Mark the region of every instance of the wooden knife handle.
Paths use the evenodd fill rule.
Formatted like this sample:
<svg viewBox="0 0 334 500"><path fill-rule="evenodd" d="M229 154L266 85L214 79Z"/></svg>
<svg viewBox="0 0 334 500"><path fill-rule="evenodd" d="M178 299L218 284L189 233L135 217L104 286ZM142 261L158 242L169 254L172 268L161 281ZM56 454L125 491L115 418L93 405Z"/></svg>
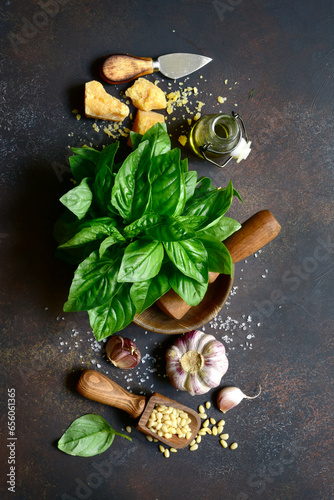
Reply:
<svg viewBox="0 0 334 500"><path fill-rule="evenodd" d="M260 249L275 238L280 232L281 226L269 210L264 210L255 214L243 223L241 228L224 241L224 243L229 251L234 264L246 258ZM191 307L171 289L156 302L159 308L166 314L176 319L180 319L188 312ZM220 274L211 272L209 274L209 282L212 283Z"/></svg>
<svg viewBox="0 0 334 500"><path fill-rule="evenodd" d="M134 395L130 393L104 375L94 370L85 370L79 380L77 387L78 392L83 396L89 399L118 408L125 411L134 418L140 417L146 405L146 397Z"/></svg>
<svg viewBox="0 0 334 500"><path fill-rule="evenodd" d="M150 74L154 71L152 58L139 57L125 54L113 54L103 59L100 69L101 77L110 84L115 84L124 83L139 77Z"/></svg>

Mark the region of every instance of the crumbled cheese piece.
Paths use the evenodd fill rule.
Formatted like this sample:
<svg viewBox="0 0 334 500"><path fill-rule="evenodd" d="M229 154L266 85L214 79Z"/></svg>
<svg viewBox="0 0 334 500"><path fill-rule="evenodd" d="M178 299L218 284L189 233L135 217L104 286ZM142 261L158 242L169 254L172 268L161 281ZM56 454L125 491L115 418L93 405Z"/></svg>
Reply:
<svg viewBox="0 0 334 500"><path fill-rule="evenodd" d="M185 146L187 142L187 137L184 135L180 135L178 139L178 140L182 146Z"/></svg>
<svg viewBox="0 0 334 500"><path fill-rule="evenodd" d="M81 119L81 115L80 114L76 114L76 119L79 120Z"/></svg>
<svg viewBox="0 0 334 500"><path fill-rule="evenodd" d="M217 101L220 103L224 103L227 99L227 97L218 96Z"/></svg>

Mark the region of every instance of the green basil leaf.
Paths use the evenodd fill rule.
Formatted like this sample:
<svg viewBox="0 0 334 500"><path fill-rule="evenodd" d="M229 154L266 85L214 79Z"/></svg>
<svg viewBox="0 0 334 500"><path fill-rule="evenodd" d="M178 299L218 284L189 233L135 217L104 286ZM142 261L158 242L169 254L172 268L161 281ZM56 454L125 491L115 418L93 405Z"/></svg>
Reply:
<svg viewBox="0 0 334 500"><path fill-rule="evenodd" d="M192 278L201 283L206 283L208 280L207 257L207 252L202 242L196 238L188 240L164 242L164 246L168 256L173 264L184 274Z"/></svg>
<svg viewBox="0 0 334 500"><path fill-rule="evenodd" d="M153 278L149 280L135 283L131 286L130 293L131 298L135 306L138 313L141 313L153 304L163 295L170 289L170 285L167 276L160 273Z"/></svg>
<svg viewBox="0 0 334 500"><path fill-rule="evenodd" d="M125 241L124 237L119 232L115 227L116 223L114 219L108 218L98 218L90 221L86 221L78 227L79 231L71 238L67 241L59 246L59 248L73 247L80 246L84 245L90 242L102 239L106 236L113 235L117 237L117 241Z"/></svg>
<svg viewBox="0 0 334 500"><path fill-rule="evenodd" d="M139 144L137 149L130 154L123 163L116 176L112 192L111 200L112 204L126 221L131 222L142 216L145 210L149 198L150 186L148 180L148 167L150 160L151 150L148 141Z"/></svg>
<svg viewBox="0 0 334 500"><path fill-rule="evenodd" d="M121 264L118 275L118 282L129 282L144 281L154 277L160 270L164 254L163 245L158 241L154 241L142 239L134 241L127 246Z"/></svg>
<svg viewBox="0 0 334 500"><path fill-rule="evenodd" d="M102 340L126 327L130 323L132 322L137 310L130 297L130 289L131 285L127 283L122 283L117 293L110 302L101 306L88 311L91 326L95 336L98 341Z"/></svg>
<svg viewBox="0 0 334 500"><path fill-rule="evenodd" d="M65 206L79 218L77 219L82 219L86 214L92 203L93 195L89 185L89 180L90 179L86 178L82 180L80 184L68 192L60 198L60 202Z"/></svg>
<svg viewBox="0 0 334 500"><path fill-rule="evenodd" d="M166 153L171 150L171 141L169 136L167 132L167 127L165 123L156 123L154 126L150 127L146 133L142 137L141 142L148 141L150 145L151 151L151 155L155 156Z"/></svg>
<svg viewBox="0 0 334 500"><path fill-rule="evenodd" d="M211 226L208 228L199 230L197 233L197 237L201 238L203 237L207 239L211 238L215 238L220 241L224 241L226 239L235 232L241 228L241 224L235 220L224 216L222 216L215 225Z"/></svg>
<svg viewBox="0 0 334 500"><path fill-rule="evenodd" d="M194 194L197 182L197 172L195 171L189 171L191 172L186 172L184 175L185 180L186 196L186 200L189 200Z"/></svg>
<svg viewBox="0 0 334 500"><path fill-rule="evenodd" d="M110 447L116 434L131 441L130 437L115 431L106 420L99 416L94 414L88 414L76 419L68 428L58 442L58 449L72 456L91 457L102 453Z"/></svg>
<svg viewBox="0 0 334 500"><path fill-rule="evenodd" d="M73 175L77 183L79 183L85 178L94 178L96 170L95 164L89 160L78 156L72 155L74 156L69 157L69 162L71 169Z"/></svg>
<svg viewBox="0 0 334 500"><path fill-rule="evenodd" d="M101 259L109 247L115 244L120 242L125 241L125 239L119 231L115 228L110 228L109 232L110 236L109 236L103 240L99 248L99 256Z"/></svg>
<svg viewBox="0 0 334 500"><path fill-rule="evenodd" d="M188 239L195 237L195 231L184 224L178 219L182 218L162 217L157 224L152 226L144 231L145 236L153 240L161 241L176 241Z"/></svg>
<svg viewBox="0 0 334 500"><path fill-rule="evenodd" d="M98 164L99 160L99 152L93 148L86 146L79 148L72 147L71 150L73 152L79 157L90 161L96 165Z"/></svg>
<svg viewBox="0 0 334 500"><path fill-rule="evenodd" d="M184 178L180 165L180 150L177 148L152 158L151 167L149 173L149 181L151 186L149 203L145 212L155 212L161 215L175 216L181 214L184 208L186 194Z"/></svg>
<svg viewBox="0 0 334 500"><path fill-rule="evenodd" d="M117 141L102 149L98 154L99 155L97 159L98 160L96 165L97 165L98 170L102 169L103 167L108 166L109 167L111 171L113 171L114 159L119 146L119 142Z"/></svg>
<svg viewBox="0 0 334 500"><path fill-rule="evenodd" d="M215 238L200 238L205 247L207 251L208 255L208 271L224 274L232 275L233 269L233 263L229 252L226 246L219 240Z"/></svg>
<svg viewBox="0 0 334 500"><path fill-rule="evenodd" d="M64 311L82 311L97 307L111 300L119 288L119 284L117 281L117 276L119 265L121 261L121 251L106 254L100 259L98 252L92 252L76 269L70 289L68 300L64 306Z"/></svg>
<svg viewBox="0 0 334 500"><path fill-rule="evenodd" d="M233 196L233 191L232 182L230 182L227 188L211 190L197 198L193 197L185 210L183 215L206 215L208 218L202 229L207 228L217 223L221 216L224 215L229 208L231 204Z"/></svg>
<svg viewBox="0 0 334 500"><path fill-rule="evenodd" d="M143 135L133 131L130 131L130 135L131 145L133 150L137 149L137 148L141 141L143 137Z"/></svg>
<svg viewBox="0 0 334 500"><path fill-rule="evenodd" d="M197 281L185 275L179 270L174 268L174 272L171 273L169 279L172 288L188 305L192 306L196 306L201 302L204 297L208 287L208 282L204 283L200 283Z"/></svg>
<svg viewBox="0 0 334 500"><path fill-rule="evenodd" d="M157 224L162 219L159 215L155 213L150 213L144 215L124 228L124 234L129 238L133 238L138 235L145 230Z"/></svg>

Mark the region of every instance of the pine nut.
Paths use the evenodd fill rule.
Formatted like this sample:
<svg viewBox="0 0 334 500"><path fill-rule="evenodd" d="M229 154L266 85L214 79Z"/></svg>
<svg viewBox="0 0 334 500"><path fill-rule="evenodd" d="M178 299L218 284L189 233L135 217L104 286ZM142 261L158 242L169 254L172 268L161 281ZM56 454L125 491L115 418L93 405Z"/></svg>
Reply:
<svg viewBox="0 0 334 500"><path fill-rule="evenodd" d="M220 435L220 438L224 440L230 439L229 438L229 434L225 433L225 434Z"/></svg>
<svg viewBox="0 0 334 500"><path fill-rule="evenodd" d="M201 435L199 435L198 437L197 435L196 442L197 443L199 444L201 441Z"/></svg>
<svg viewBox="0 0 334 500"><path fill-rule="evenodd" d="M205 429L201 429L198 431L198 435L202 436L206 435L206 430Z"/></svg>
<svg viewBox="0 0 334 500"><path fill-rule="evenodd" d="M211 404L208 400L205 404L206 409L210 409L211 405Z"/></svg>
<svg viewBox="0 0 334 500"><path fill-rule="evenodd" d="M214 418L210 418L210 422L213 426L214 425L216 424L216 420Z"/></svg>
<svg viewBox="0 0 334 500"><path fill-rule="evenodd" d="M165 451L165 450L164 446L160 445L159 444L159 448L160 452L164 453Z"/></svg>
<svg viewBox="0 0 334 500"><path fill-rule="evenodd" d="M171 447L169 451L173 453L177 453L177 449L176 449L172 447L172 449Z"/></svg>
<svg viewBox="0 0 334 500"><path fill-rule="evenodd" d="M230 447L231 450L235 450L238 446L239 445L235 442L231 444Z"/></svg>
<svg viewBox="0 0 334 500"><path fill-rule="evenodd" d="M126 429L127 432L130 433L131 433L131 429L132 431L131 426L127 426Z"/></svg>
<svg viewBox="0 0 334 500"><path fill-rule="evenodd" d="M218 426L217 430L218 434L221 434L223 431L224 427L222 426Z"/></svg>
<svg viewBox="0 0 334 500"><path fill-rule="evenodd" d="M194 439L190 442L189 446L194 446L192 445L196 444L196 440Z"/></svg>
<svg viewBox="0 0 334 500"><path fill-rule="evenodd" d="M217 436L218 432L217 428L218 427L214 426L212 428L212 435Z"/></svg>
<svg viewBox="0 0 334 500"><path fill-rule="evenodd" d="M209 426L209 419L208 419L204 421L202 425L202 427L206 428L207 427Z"/></svg>
<svg viewBox="0 0 334 500"><path fill-rule="evenodd" d="M201 413L205 413L204 406L202 405L201 404L198 408L198 412Z"/></svg>
<svg viewBox="0 0 334 500"><path fill-rule="evenodd" d="M226 422L224 421L226 420L220 420L217 425L220 426L224 426Z"/></svg>
<svg viewBox="0 0 334 500"><path fill-rule="evenodd" d="M152 436L146 435L146 437L149 442L153 442L153 440Z"/></svg>
<svg viewBox="0 0 334 500"><path fill-rule="evenodd" d="M170 457L170 453L168 449L165 449L164 454L165 457L168 458Z"/></svg>
<svg viewBox="0 0 334 500"><path fill-rule="evenodd" d="M220 444L221 444L223 448L227 448L228 446L227 442L224 440L220 440Z"/></svg>
<svg viewBox="0 0 334 500"><path fill-rule="evenodd" d="M189 447L190 451L194 451L198 449L198 444L195 444Z"/></svg>
<svg viewBox="0 0 334 500"><path fill-rule="evenodd" d="M207 414L205 413L199 413L200 418L204 420L205 419L207 419Z"/></svg>

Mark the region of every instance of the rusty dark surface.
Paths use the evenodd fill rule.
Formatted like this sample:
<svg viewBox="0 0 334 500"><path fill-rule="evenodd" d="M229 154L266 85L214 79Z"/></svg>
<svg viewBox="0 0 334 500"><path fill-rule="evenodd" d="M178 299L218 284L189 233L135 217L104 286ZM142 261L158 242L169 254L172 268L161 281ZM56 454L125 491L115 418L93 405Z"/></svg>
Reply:
<svg viewBox="0 0 334 500"><path fill-rule="evenodd" d="M334 8L332 0L316 0L196 1L44 0L40 1L5 0L0 4L1 44L0 296L1 352L1 499L36 500L62 500L69 499L120 500L223 499L328 500L333 498L333 252L333 188ZM211 416L218 420L224 416L215 406L217 389L197 398L175 390L165 375L164 352L173 339L130 325L122 334L136 340L145 361L129 374L111 367L100 352L92 350L92 335L86 313L62 313L74 269L55 258L52 228L61 210L58 199L70 186L67 161L71 147L90 142L98 149L113 140L102 131L94 132L91 119L76 120L73 108L83 115L83 84L98 77L98 61L114 51L152 57L171 52L194 52L213 58L213 62L187 79L185 85L197 86L204 113L238 110L244 118L253 147L250 157L239 165L231 163L224 171L209 165L183 147L182 155L189 158L190 168L211 177L216 185L226 185L231 178L245 202L235 201L229 215L243 221L259 210L270 209L282 225L282 233L259 253L236 265L235 292L215 322L204 328L226 344L230 365L221 385L235 385L252 395L262 383L262 395L254 401L245 401L225 415L225 429L240 446L234 451L222 449L217 438L206 437L196 452L182 450L167 459L136 430L128 414L81 398L74 389L81 368L100 366L99 370L135 393L149 395L156 391L194 408L206 401L212 401ZM117 437L108 452L91 458L71 457L57 450L56 442L75 417L94 412L103 415L117 431L133 425L132 443ZM16 395L15 493L8 491L9 457L7 419L7 391L14 387ZM188 115L182 107L166 121L175 147ZM168 81L158 74L148 77L168 92ZM127 86L105 86L117 98ZM123 137L120 156L128 151ZM217 96L228 97L224 104L217 103ZM237 325L235 330L226 330L226 323ZM171 90L180 88L172 82Z"/></svg>

